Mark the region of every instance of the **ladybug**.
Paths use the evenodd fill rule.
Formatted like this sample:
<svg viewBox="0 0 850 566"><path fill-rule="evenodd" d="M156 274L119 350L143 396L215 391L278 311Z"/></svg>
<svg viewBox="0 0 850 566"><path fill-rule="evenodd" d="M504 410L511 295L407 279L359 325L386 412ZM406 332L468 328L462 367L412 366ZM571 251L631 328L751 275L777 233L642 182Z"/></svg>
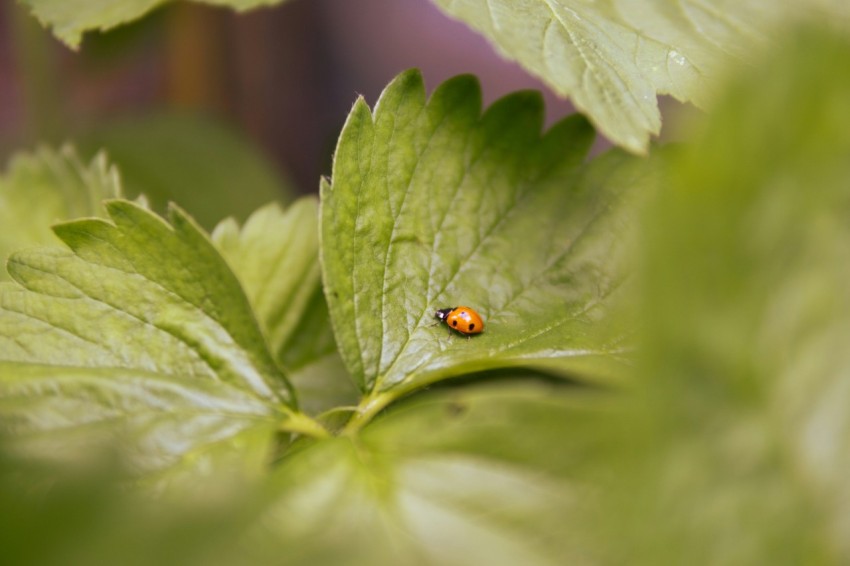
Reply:
<svg viewBox="0 0 850 566"><path fill-rule="evenodd" d="M435 317L441 321L445 322L449 328L468 336L473 334L477 334L482 332L484 328L484 322L480 315L474 310L466 306L458 306L436 310Z"/></svg>

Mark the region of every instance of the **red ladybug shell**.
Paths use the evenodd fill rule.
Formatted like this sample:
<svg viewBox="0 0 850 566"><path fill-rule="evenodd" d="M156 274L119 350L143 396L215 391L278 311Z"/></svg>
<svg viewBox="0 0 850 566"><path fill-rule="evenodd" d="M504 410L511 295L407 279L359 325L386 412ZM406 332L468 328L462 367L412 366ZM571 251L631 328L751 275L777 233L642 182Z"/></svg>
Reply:
<svg viewBox="0 0 850 566"><path fill-rule="evenodd" d="M466 306L458 306L438 310L435 313L435 317L443 321L452 329L466 335L477 334L482 332L484 328L484 322L480 315L474 310Z"/></svg>

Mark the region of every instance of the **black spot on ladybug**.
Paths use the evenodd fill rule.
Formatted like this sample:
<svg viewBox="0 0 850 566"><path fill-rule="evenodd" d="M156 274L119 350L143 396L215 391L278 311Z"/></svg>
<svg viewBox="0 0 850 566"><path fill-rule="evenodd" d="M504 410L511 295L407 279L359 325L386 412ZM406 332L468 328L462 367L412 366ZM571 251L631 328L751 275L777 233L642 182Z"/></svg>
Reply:
<svg viewBox="0 0 850 566"><path fill-rule="evenodd" d="M458 323L457 320L453 320L452 323L452 325L456 327Z"/></svg>
<svg viewBox="0 0 850 566"><path fill-rule="evenodd" d="M468 326L469 331L471 331L475 328L475 324L473 323L469 324L469 328Z"/></svg>

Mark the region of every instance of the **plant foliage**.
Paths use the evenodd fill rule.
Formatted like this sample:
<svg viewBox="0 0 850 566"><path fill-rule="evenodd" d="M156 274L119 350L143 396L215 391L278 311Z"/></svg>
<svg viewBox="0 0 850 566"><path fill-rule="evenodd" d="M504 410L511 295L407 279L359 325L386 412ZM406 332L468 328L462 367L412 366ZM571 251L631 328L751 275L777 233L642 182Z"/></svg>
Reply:
<svg viewBox="0 0 850 566"><path fill-rule="evenodd" d="M478 82L465 76L443 83L426 103L420 74L412 72L399 76L384 92L373 115L361 100L356 103L342 133L334 162L333 181L322 189L322 267L331 315L343 359L359 386L384 400L439 380L465 373L512 366L544 366L595 380L614 375L629 346L612 316L612 307L624 285L636 202L651 183L654 164L614 152L585 165L583 160L592 140L592 131L581 117L568 118L541 137L542 102L536 93L520 93L504 98L481 115ZM472 306L488 320L485 332L467 341L434 326L436 309L460 305Z"/></svg>
<svg viewBox="0 0 850 566"><path fill-rule="evenodd" d="M51 28L57 37L73 48L79 47L83 34L89 31L107 31L140 18L155 9L174 1L172 0L21 0L44 26ZM199 0L207 4L225 6L241 11L267 5L280 3L285 0Z"/></svg>
<svg viewBox="0 0 850 566"><path fill-rule="evenodd" d="M623 0L604 2L586 2L575 0L432 0L447 14L464 22L488 38L500 53L524 67L589 116L594 125L614 143L633 152L646 153L650 136L660 133L661 119L656 95L663 94L706 107L730 63L754 63L763 50L780 42L782 25L803 19L828 19L848 25L850 13L844 0L775 3L768 0L710 1ZM45 26L52 28L56 36L75 49L86 31L105 31L132 21L174 0L21 0ZM208 4L226 6L240 11L281 3L286 0L196 0Z"/></svg>
<svg viewBox="0 0 850 566"><path fill-rule="evenodd" d="M12 157L6 173L0 180L0 259L4 262L11 252L22 247L39 244L58 243L50 228L52 222L86 216L100 215L104 213L101 203L104 199L121 197L122 192L117 170L108 163L104 154L96 155L88 165L83 164L69 145L58 151L42 147L33 154L20 153ZM0 276L0 282L8 278L4 269Z"/></svg>
<svg viewBox="0 0 850 566"><path fill-rule="evenodd" d="M602 2L589 2L578 0L433 0L448 14L465 22L488 38L500 52L546 82L553 90L570 99L614 143L635 152L646 153L650 136L660 133L662 123L656 96L662 93L703 107L710 101L718 80L733 61L753 63L766 46L778 43L780 23L819 16L848 19L846 4L840 0L827 0L811 3L776 3L768 0L708 1L625 0Z"/></svg>
<svg viewBox="0 0 850 566"><path fill-rule="evenodd" d="M172 563L417 564L841 564L850 561L848 454L850 450L850 294L850 192L850 41L830 30L788 31L783 48L726 87L712 115L688 144L638 157L615 150L588 160L593 131L584 117L570 117L543 133L540 96L517 92L481 112L478 83L466 75L443 83L428 100L418 72L401 73L372 108L357 100L339 138L331 179L323 181L320 197L260 208L243 225L223 220L210 236L175 204L163 219L143 205L118 198L118 177L102 157L85 167L67 150L16 157L0 183L3 248L11 281L0 282L0 508L0 545L16 563ZM438 324L433 311L462 303L482 312L485 332L467 339ZM40 195L44 210L24 197Z"/></svg>
<svg viewBox="0 0 850 566"><path fill-rule="evenodd" d="M265 346L264 338L236 277L197 225L178 208L171 208L170 224L129 201L106 201L110 221L96 219L80 220L57 225L55 233L70 249L36 248L13 253L8 262L9 273L17 284L5 283L0 286L0 352L0 391L4 400L0 413L24 448L55 456L73 456L75 437L85 441L99 433L130 436L122 441L141 453L134 462L142 469L157 470L197 458L202 450L237 439L258 429L298 428L293 390Z"/></svg>

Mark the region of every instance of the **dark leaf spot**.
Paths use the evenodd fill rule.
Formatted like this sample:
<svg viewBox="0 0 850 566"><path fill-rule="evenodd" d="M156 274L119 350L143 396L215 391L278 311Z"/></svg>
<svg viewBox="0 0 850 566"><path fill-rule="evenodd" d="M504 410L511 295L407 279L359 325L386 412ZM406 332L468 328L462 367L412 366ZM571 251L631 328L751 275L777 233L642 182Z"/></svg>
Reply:
<svg viewBox="0 0 850 566"><path fill-rule="evenodd" d="M451 402L446 408L447 413L451 416L458 417L462 415L467 412L468 408L466 404L459 402Z"/></svg>

